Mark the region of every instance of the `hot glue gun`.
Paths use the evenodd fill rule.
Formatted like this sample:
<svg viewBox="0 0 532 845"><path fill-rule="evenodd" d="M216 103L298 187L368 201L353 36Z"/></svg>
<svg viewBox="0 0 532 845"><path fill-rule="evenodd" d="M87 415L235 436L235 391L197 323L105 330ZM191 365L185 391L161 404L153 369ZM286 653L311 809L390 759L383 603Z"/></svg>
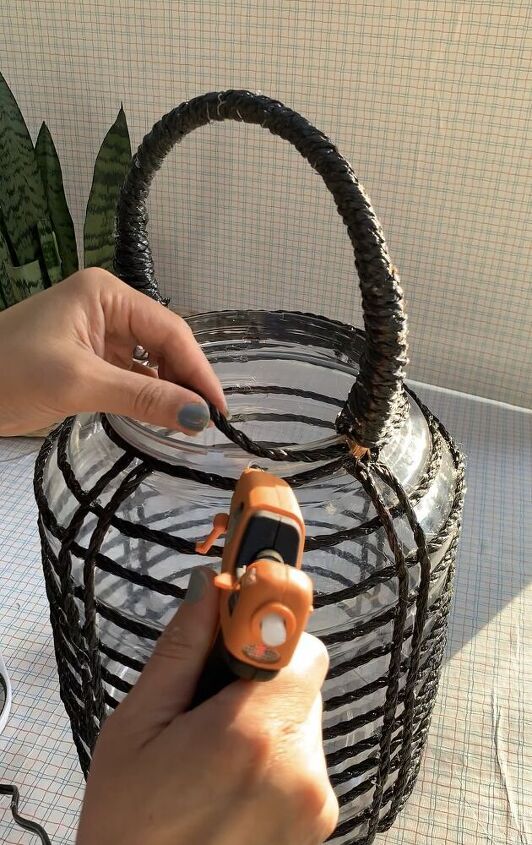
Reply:
<svg viewBox="0 0 532 845"><path fill-rule="evenodd" d="M305 528L299 505L292 489L285 481L259 469L249 468L244 471L235 488L229 514L216 514L211 532L205 541L196 543L196 551L205 555L220 536L225 535L221 572L213 580L219 592L219 622L214 644L197 687L193 707L211 697L237 678L267 682L289 663L312 610L312 581L301 569L305 538Z"/></svg>

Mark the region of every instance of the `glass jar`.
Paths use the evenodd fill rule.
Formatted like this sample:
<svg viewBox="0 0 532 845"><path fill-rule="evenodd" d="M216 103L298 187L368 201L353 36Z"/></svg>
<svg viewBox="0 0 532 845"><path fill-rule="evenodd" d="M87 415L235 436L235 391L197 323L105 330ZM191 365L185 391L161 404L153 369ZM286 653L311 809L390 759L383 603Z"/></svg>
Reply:
<svg viewBox="0 0 532 845"><path fill-rule="evenodd" d="M205 564L205 559L191 552L195 541L208 535L214 514L228 510L232 491L215 485L218 477L235 480L251 462L288 479L308 470L308 462L277 463L252 458L213 427L194 439L124 418L85 414L69 422L49 441L36 472L44 494L39 500L44 562L56 641L61 640L60 682L85 770L97 730L89 731L83 717L88 695L94 696L97 679L84 677L83 660L91 661L85 630L87 589L96 603L98 658L106 710L112 709L134 683L159 634L177 608L193 567ZM295 487L309 538L303 564L315 584L315 609L307 629L327 642L331 668L324 689L324 737L330 775L342 806L338 842L366 842L379 759L378 750L398 593L397 566L371 499L350 472L342 467ZM363 333L323 318L300 314L232 311L195 316L188 321L227 391L233 425L256 441L281 446L339 442L334 422L352 385L364 345ZM403 512L395 515L394 524L407 560L410 596L401 656L399 695L391 741L391 762L379 815L386 825L413 786L429 718L442 653L456 539L459 468L453 447L428 412L410 395L408 413L378 457L394 473L411 501L430 548L430 590L413 702L413 748L407 781L394 807L394 787L401 764L400 748L404 719L401 691L405 688L421 574L412 532ZM116 494L127 476L147 460L151 469L120 502ZM393 512L397 496L378 478L379 495ZM356 529L353 537L320 547L320 540L336 533ZM213 484L178 477L182 468L206 474ZM85 565L89 554L96 560L92 576ZM74 537L65 541L65 528L74 525Z"/></svg>
<svg viewBox="0 0 532 845"><path fill-rule="evenodd" d="M215 512L228 511L232 487L250 461L287 479L296 490L307 529L304 567L314 581L315 599L309 629L326 643L332 660L324 691L324 740L330 777L342 810L333 842L366 845L392 822L414 786L439 678L464 490L462 458L444 429L403 385L406 362L406 318L402 291L376 215L352 168L326 136L282 103L245 90L208 93L179 105L153 126L134 156L118 202L115 270L122 280L161 303L147 232L149 187L166 154L192 130L227 119L252 123L291 143L321 177L335 201L353 247L363 307L365 332L309 314L232 311L194 317L189 322L222 381L233 414L232 425L214 417L217 424L194 441L126 419L89 415L70 420L48 439L37 462L35 483L45 572L62 694L83 768L86 773L100 723L135 681L158 636L181 600L191 570L205 560L195 555L195 541L207 535Z"/></svg>

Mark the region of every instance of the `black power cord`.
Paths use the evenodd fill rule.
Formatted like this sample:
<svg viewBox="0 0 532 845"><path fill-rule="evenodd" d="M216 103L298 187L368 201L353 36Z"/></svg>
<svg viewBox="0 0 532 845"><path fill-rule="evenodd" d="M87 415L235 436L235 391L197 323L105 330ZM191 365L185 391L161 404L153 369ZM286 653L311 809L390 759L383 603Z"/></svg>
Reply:
<svg viewBox="0 0 532 845"><path fill-rule="evenodd" d="M25 830L38 836L41 843L45 845L52 845L51 841L43 827L37 823L27 819L20 815L18 807L19 799L20 795L17 786L6 784L0 784L0 795L7 795L11 796L10 809L15 823Z"/></svg>

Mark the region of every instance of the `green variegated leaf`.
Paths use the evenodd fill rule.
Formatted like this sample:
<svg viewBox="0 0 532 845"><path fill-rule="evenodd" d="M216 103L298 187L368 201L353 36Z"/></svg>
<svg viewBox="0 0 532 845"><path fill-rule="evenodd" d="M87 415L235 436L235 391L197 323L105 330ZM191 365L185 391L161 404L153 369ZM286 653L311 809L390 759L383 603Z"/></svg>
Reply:
<svg viewBox="0 0 532 845"><path fill-rule="evenodd" d="M25 265L34 261L39 254L40 246L36 227L37 221L48 216L47 208L43 185L39 172L32 142L25 122L14 97L2 75L0 73L0 199L5 227L18 264Z"/></svg>
<svg viewBox="0 0 532 845"><path fill-rule="evenodd" d="M55 233L61 261L62 273L62 279L77 271L79 266L75 233L74 227L66 199L64 190L61 166L53 140L48 128L43 121L35 146L35 153L44 189L51 222Z"/></svg>
<svg viewBox="0 0 532 845"><path fill-rule="evenodd" d="M42 256L49 281L54 284L60 281L64 278L62 270L61 262L55 233L48 221L38 221L37 227L41 248Z"/></svg>
<svg viewBox="0 0 532 845"><path fill-rule="evenodd" d="M125 113L121 107L115 122L108 132L102 144L95 163L92 186L87 206L84 229L84 267L98 266L112 271L113 265L116 208L119 194L131 161L131 149L129 135Z"/></svg>
<svg viewBox="0 0 532 845"><path fill-rule="evenodd" d="M0 228L0 286L2 294L6 307L15 304L18 300L15 295L12 284L7 271L7 267L11 264L11 258L8 245Z"/></svg>
<svg viewBox="0 0 532 845"><path fill-rule="evenodd" d="M12 283L7 272L6 265L4 264L0 264L0 288L5 307L9 307L17 302L13 289Z"/></svg>
<svg viewBox="0 0 532 845"><path fill-rule="evenodd" d="M13 263L14 255L13 251L9 242L9 237L5 225L2 212L1 203L0 206L0 256L9 256L9 263Z"/></svg>
<svg viewBox="0 0 532 845"><path fill-rule="evenodd" d="M39 260L35 260L24 265L14 266L8 265L6 269L12 284L13 289L18 302L36 293L44 288L44 282L42 269Z"/></svg>
<svg viewBox="0 0 532 845"><path fill-rule="evenodd" d="M9 265L4 265L4 271L12 288L13 296L17 302L21 302L29 296L29 288L19 272L18 274L13 266Z"/></svg>

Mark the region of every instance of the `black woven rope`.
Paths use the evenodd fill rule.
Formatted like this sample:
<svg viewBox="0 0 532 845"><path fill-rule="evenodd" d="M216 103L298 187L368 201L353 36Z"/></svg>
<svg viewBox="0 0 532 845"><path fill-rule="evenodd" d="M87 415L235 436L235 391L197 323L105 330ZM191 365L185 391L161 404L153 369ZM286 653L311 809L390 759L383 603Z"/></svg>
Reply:
<svg viewBox="0 0 532 845"><path fill-rule="evenodd" d="M390 808L380 819L377 829L382 832L390 827L413 787L419 770L421 756L430 722L432 708L438 685L440 668L445 648L447 614L451 600L454 570L451 565L445 587L443 613L438 620L441 633L435 648L430 649L430 656L423 681L415 700L413 720L416 726L411 755L411 765L408 779L403 791L401 805L397 808L392 806L396 786L396 782L386 789L383 793L381 806L385 807L390 803ZM347 819L336 828L335 837L346 836L359 826L372 818L372 808L368 807L365 811L352 818ZM369 778L362 782L349 794L344 793L340 800L341 806L375 787L375 778ZM362 742L354 746L348 746L342 755L336 762L353 757L365 749ZM346 845L367 845L371 842L365 834L345 839ZM382 715L382 708L378 708L371 713L372 720L378 720ZM394 771L401 766L401 758L399 754L389 770ZM372 748L379 739L378 735L367 739L367 747ZM404 690L398 696L398 703L404 702ZM391 746L395 748L400 744L396 739ZM401 724L401 717L396 722L396 730ZM359 722L359 726L368 724L369 720ZM331 779L334 785L334 774Z"/></svg>
<svg viewBox="0 0 532 845"><path fill-rule="evenodd" d="M271 447L255 442L244 433L231 425L215 406L209 403L211 418L219 430L230 440L244 451L262 459L280 462L300 461L308 463L314 463L334 459L348 454L348 448L345 442L336 443L322 448L318 447L304 449L300 448ZM276 392L281 392L280 387Z"/></svg>
<svg viewBox="0 0 532 845"><path fill-rule="evenodd" d="M113 516L110 523L126 536L146 540L184 554L195 554L195 543L160 531ZM378 516L369 522L351 529L306 539L306 550L324 549L371 533L379 529L381 523ZM180 477L225 489L234 487L234 480L199 472L183 467L176 467L143 455L143 463L153 471L157 470L174 475L177 468ZM373 573L371 577L348 587L344 591L322 596L318 593L315 598L315 607L351 599L393 576L394 566ZM58 464L63 473L67 487L81 503L84 499L84 494L74 477L66 457L66 448L72 420L68 420L60 433L58 448ZM432 480L441 459L441 442L438 432L433 428L434 448L429 459L425 474L419 486L412 495L412 502L417 502L428 488L427 480ZM159 588L149 576L132 573L128 577L143 586L182 598L183 590L159 582ZM129 453L140 457L142 453L129 446L114 430L105 417L101 421L110 439ZM122 567L103 556L99 556L101 569L118 573ZM440 534L432 540L429 550L433 551L443 543L448 533L446 525ZM340 469L349 457L347 449L341 463L334 463L326 466ZM402 513L401 505L389 509L393 518ZM96 502L89 510L99 517L102 509ZM221 547L214 547L210 554L214 557L220 557L222 551ZM409 566L417 563L415 554L406 559ZM313 480L322 476L320 471L319 475L310 474Z"/></svg>
<svg viewBox="0 0 532 845"><path fill-rule="evenodd" d="M405 688L404 710L405 714L402 738L401 761L392 806L392 810L398 807L405 789L410 767L414 709L413 705L416 685L418 681L419 666L422 644L422 637L427 617L427 611L431 578L431 567L426 538L420 526L412 506L399 482L384 464L379 463L374 466L377 474L394 490L403 509L415 539L420 567L420 580L416 603L416 609L407 677Z"/></svg>
<svg viewBox="0 0 532 845"><path fill-rule="evenodd" d="M122 502L134 492L151 471L142 464L129 472L121 483L103 510L92 534L83 568L83 590L85 623L83 627L83 631L88 647L92 684L96 693L95 702L95 715L99 722L103 722L105 714L103 691L101 680L101 664L99 654L99 640L95 623L96 617L96 606L94 576L95 560L109 527L113 515Z"/></svg>
<svg viewBox="0 0 532 845"><path fill-rule="evenodd" d="M152 180L169 151L190 132L213 121L234 120L258 125L292 144L320 175L333 196L354 248L356 268L359 276L367 341L358 376L339 418L339 432L351 435L361 446L372 447L382 444L404 415L404 399L402 388L406 358L406 320L403 308L403 296L396 271L390 260L381 227L366 195L351 167L328 138L300 115L275 100L246 91L227 91L209 93L182 104L164 116L144 139L135 156L121 193L118 206L115 269L120 278L161 302L147 233L148 215L146 203Z"/></svg>
<svg viewBox="0 0 532 845"><path fill-rule="evenodd" d="M392 642L383 715L383 722L379 746L379 761L376 783L372 801L371 814L367 835L370 842L374 837L378 826L384 788L390 769L391 742L398 700L402 647L408 607L408 573L404 553L391 517L376 486L370 469L359 461L352 461L352 474L359 480L372 502L381 520L395 561L398 584L398 602L393 625Z"/></svg>
<svg viewBox="0 0 532 845"><path fill-rule="evenodd" d="M336 420L336 437L325 443L296 447L282 443L254 442L238 426L242 421L308 422L298 411L289 413L258 412L234 417L231 424L211 405L211 416L219 430L240 449L264 461L307 463L310 469L285 479L296 488L320 482L353 475L368 497L362 520L353 512L353 525L327 533L327 521L311 523L305 551L321 550L347 563L356 561L347 549L353 540L374 535L375 553L382 556L387 542L394 563L375 572L370 565L368 541L362 549L357 582L322 566L308 565L310 573L336 582L337 590L315 595L315 608L351 601L367 593L374 602L378 585L395 583L396 604L324 636L328 646L350 642L373 631L381 631L382 645L331 663L330 678L346 678L360 666L388 656L387 673L324 699L325 713L383 693L382 705L324 728L325 741L349 736L360 727L383 722L372 734L326 754L332 781L337 788L357 777L358 785L340 793L341 806L372 789L371 805L356 817L342 822L335 835L350 836L349 842L370 845L377 831L389 827L413 787L430 718L443 650L464 491L462 457L444 429L420 403L431 437L431 449L423 475L406 491L382 461L378 452L409 412L403 382L406 353L406 325L401 292L376 216L350 166L323 134L283 104L242 90L208 94L182 104L161 119L147 135L134 158L118 206L115 268L124 280L161 302L147 234L147 199L152 179L173 146L192 130L212 122L231 119L259 125L294 145L323 179L334 198L353 245L360 284L366 333L362 350L358 346L359 374ZM47 564L64 587L64 569L72 553L83 560L85 584L71 585L70 596L85 603L84 636L91 654L91 672L102 689L91 706L99 720L103 701L114 707L113 689L126 693L131 685L98 661L101 653L138 672L139 665L98 639L94 620L98 614L115 625L150 642L159 635L158 618L130 619L95 595L94 568L133 586L180 598L182 590L153 576L157 561L145 554L145 543L193 556L195 549L190 540L155 528L145 522L143 505L139 505L137 523L118 514L117 507L145 474L158 471L203 486L231 491L236 480L172 465L148 457L123 440L104 416L101 423L110 440L137 464L118 484L107 506L84 492L70 466L66 447L71 431L65 427L57 446L57 460L67 488L78 502L78 516L86 506L97 524L87 548L58 523L45 502L40 509L41 526L68 546L68 554L55 556L47 545ZM426 538L413 509L437 479L446 443L455 466L455 490L448 516L435 537ZM133 574L102 552L102 542L109 528L139 543L139 570ZM292 387L252 385L248 392L292 395L337 404L337 400ZM406 554L394 524L399 518L410 527L415 549ZM66 640L73 614L56 613L55 625ZM340 357L350 345L343 328L332 342ZM371 449L362 460L353 458L353 443ZM259 320L248 331L260 343ZM356 764L348 762L364 751L369 755ZM383 483L389 492L384 499L378 488ZM353 350L361 336L352 331ZM412 566L416 588L409 589ZM403 645L410 643L409 656L403 656ZM265 350L261 355L266 360L275 354ZM82 717L71 708L76 720L83 725ZM210 554L219 556L222 549L214 547ZM347 769L335 770L347 761Z"/></svg>
<svg viewBox="0 0 532 845"><path fill-rule="evenodd" d="M406 493L375 451L362 460L354 460L346 442L334 442L335 453L320 451L308 457L309 469L291 479L300 486L352 473L368 497L361 524L328 534L309 535L306 550L319 549L349 561L353 559L344 544L362 537L386 538L393 562L375 571L360 564L364 577L354 583L340 574L320 568L316 573L336 581L339 589L315 595L316 608L351 601L382 584L396 582L398 603L323 636L326 645L351 642L374 631L386 632L379 647L331 662L330 678L350 679L351 673L377 659L389 657L388 670L365 684L348 685L345 691L324 697L325 714L383 695L382 703L323 729L325 744L342 739L342 747L326 753L333 785L338 789L355 777L359 783L340 794L340 805L347 808L352 800L368 792L369 804L364 811L340 824L335 834L351 845L370 845L377 831L389 827L413 787L430 720L443 652L464 489L462 456L444 428L416 398L427 422L432 444L422 476ZM127 538L158 547L193 556L194 547L190 540L152 528L142 517L138 522L118 515L118 511L152 472L160 472L206 487L231 491L236 480L158 461L129 446L104 416L101 423L118 456L89 490L83 488L69 461L73 421L69 420L48 438L36 463L35 484L46 581L62 697L70 720L82 768L87 775L94 745L106 711L117 706L117 695L126 694L132 685L103 661L101 656L138 674L143 662L99 639L98 617L150 644L160 636L160 623L129 616L105 602L103 588L96 589L96 571L130 585L178 600L184 595L181 587L150 574L158 558L143 561L140 569L130 569L114 560L110 551L101 549L110 529ZM440 469L444 444L452 456L456 475L455 490L448 517L438 533L427 541L418 523L413 506L428 492ZM59 524L44 491L44 472L52 450L75 507L66 525ZM251 442L241 431L228 431L224 419L213 412L214 423L235 442L254 456L267 460L302 460L300 450ZM394 524L396 519L405 519L412 532L415 550L405 555ZM89 515L94 523L87 544L80 542L80 531ZM82 583L72 581L73 556L82 561ZM374 732L362 739L349 740L357 730L375 723ZM388 488L395 503L386 506L375 479ZM408 571L419 566L419 585L410 589ZM430 588L444 578L443 589L430 601ZM403 655L403 645L410 643L408 658ZM60 545L57 553L52 546L50 536ZM367 756L355 763L350 762L365 752ZM406 624L408 613L413 614L413 622Z"/></svg>
<svg viewBox="0 0 532 845"><path fill-rule="evenodd" d="M218 489L227 490L234 490L237 479L235 479L171 464L149 456L127 442L113 429L106 415L102 415L102 425L108 437L130 455L148 463L153 471L163 472L173 477L186 479ZM312 457L312 461L324 460L329 462L314 469L283 477L292 487L296 488L331 475L342 466L348 452L346 444L335 444L331 447L319 450L319 454L326 457ZM297 458L291 458L292 450L280 450L268 448L262 454L260 444L254 442L228 424L226 420L217 412L212 416L215 424L222 419L220 430L224 433L230 431L232 440L243 449L242 444L249 442L253 450L250 454L272 460L283 461L299 460L310 462L313 452L307 452L303 459L298 451ZM286 457L281 457L280 452L285 452ZM275 458L270 456L276 454Z"/></svg>

